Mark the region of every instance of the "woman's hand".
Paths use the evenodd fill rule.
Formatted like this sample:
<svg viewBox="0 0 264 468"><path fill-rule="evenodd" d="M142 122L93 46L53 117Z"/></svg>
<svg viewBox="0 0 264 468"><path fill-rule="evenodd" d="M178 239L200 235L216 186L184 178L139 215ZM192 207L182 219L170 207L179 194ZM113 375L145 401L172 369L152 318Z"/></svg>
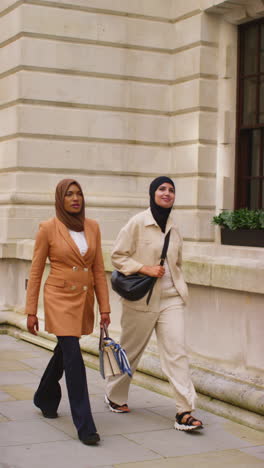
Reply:
<svg viewBox="0 0 264 468"><path fill-rule="evenodd" d="M100 326L102 328L104 327L108 328L108 326L109 326L111 322L110 318L110 314L108 313L102 313L101 315Z"/></svg>
<svg viewBox="0 0 264 468"><path fill-rule="evenodd" d="M137 272L151 277L155 277L160 278L164 275L165 271L165 269L163 266L157 265L153 266L143 265L143 267Z"/></svg>
<svg viewBox="0 0 264 468"><path fill-rule="evenodd" d="M37 331L39 331L39 328L38 319L36 315L28 315L27 318L27 328L30 333L34 335L37 335Z"/></svg>

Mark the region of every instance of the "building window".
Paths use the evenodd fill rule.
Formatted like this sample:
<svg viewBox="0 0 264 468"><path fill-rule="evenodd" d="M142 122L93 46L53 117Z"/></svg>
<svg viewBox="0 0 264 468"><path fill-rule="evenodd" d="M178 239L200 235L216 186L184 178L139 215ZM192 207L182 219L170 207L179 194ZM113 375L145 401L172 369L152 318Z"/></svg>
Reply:
<svg viewBox="0 0 264 468"><path fill-rule="evenodd" d="M262 20L245 24L239 27L239 61L238 84L238 102L239 108L238 115L237 138L237 155L236 208L246 207L250 209L264 208L264 18Z"/></svg>

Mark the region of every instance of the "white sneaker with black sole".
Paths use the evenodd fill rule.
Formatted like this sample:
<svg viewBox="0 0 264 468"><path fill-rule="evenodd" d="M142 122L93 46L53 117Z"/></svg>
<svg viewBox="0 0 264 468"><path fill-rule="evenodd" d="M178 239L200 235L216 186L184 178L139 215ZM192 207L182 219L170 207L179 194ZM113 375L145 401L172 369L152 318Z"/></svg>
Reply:
<svg viewBox="0 0 264 468"><path fill-rule="evenodd" d="M196 430L203 429L203 427L202 422L193 417L190 413L191 412L185 412L180 414L176 414L176 419L174 424L174 428L177 430L182 431L187 431L185 432ZM182 422L183 418L187 415L188 415L185 422ZM200 424L199 425L193 424L195 422L199 422Z"/></svg>

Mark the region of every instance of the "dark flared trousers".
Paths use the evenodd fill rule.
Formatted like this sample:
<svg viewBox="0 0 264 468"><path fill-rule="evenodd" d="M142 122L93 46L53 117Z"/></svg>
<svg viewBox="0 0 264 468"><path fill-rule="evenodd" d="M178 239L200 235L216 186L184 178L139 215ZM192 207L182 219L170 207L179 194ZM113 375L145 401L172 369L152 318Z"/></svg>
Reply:
<svg viewBox="0 0 264 468"><path fill-rule="evenodd" d="M53 355L42 377L38 388L34 397L34 404L43 411L49 413L56 413L61 399L61 389L59 381L62 377L64 369L65 373L66 383L71 411L73 421L78 433L79 439L84 439L88 434L95 433L96 429L91 411L87 383L85 368L79 344L79 338L70 336L57 336L58 342Z"/></svg>

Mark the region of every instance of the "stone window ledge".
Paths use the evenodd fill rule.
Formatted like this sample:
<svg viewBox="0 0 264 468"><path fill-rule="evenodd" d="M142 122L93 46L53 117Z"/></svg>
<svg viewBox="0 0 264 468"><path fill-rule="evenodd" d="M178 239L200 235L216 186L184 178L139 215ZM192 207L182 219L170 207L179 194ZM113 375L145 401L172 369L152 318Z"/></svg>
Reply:
<svg viewBox="0 0 264 468"><path fill-rule="evenodd" d="M208 286L252 293L257 293L264 294L264 263L256 260L232 258L226 257L212 258L208 257L187 257L183 263L184 276L187 283L195 285Z"/></svg>
<svg viewBox="0 0 264 468"><path fill-rule="evenodd" d="M232 246L210 243L199 244L195 243L185 243L184 250L184 273L186 281L191 284L215 287L235 290L247 292L264 294L264 248Z"/></svg>
<svg viewBox="0 0 264 468"><path fill-rule="evenodd" d="M223 246L218 244L187 242L184 246L184 255L183 268L186 281L190 284L228 289L252 293L257 293L264 294L264 248L256 248L229 246ZM34 240L26 240L12 243L0 244L0 258L5 259L15 259L19 260L30 261L32 257ZM106 241L103 245L103 251L106 271L111 273L112 267L110 257L110 252L112 243Z"/></svg>

